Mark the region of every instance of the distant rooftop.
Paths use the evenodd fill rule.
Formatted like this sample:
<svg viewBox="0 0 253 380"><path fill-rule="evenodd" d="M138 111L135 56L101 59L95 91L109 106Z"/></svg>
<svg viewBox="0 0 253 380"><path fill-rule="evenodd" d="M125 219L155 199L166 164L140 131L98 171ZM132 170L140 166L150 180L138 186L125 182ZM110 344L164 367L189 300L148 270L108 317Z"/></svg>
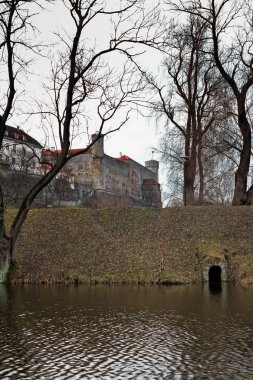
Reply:
<svg viewBox="0 0 253 380"><path fill-rule="evenodd" d="M127 160L132 160L129 156L125 155L123 155L119 157L116 159L122 161Z"/></svg>
<svg viewBox="0 0 253 380"><path fill-rule="evenodd" d="M57 156L61 154L62 150L53 150L52 148L50 149L44 149L42 152L42 157L44 157L49 156L47 157L53 156ZM76 149L69 149L68 153L70 154L74 154L82 151L86 148L78 148ZM84 152L84 154L89 152L87 151L88 152Z"/></svg>
<svg viewBox="0 0 253 380"><path fill-rule="evenodd" d="M8 137L12 139L22 141L32 145L38 148L42 148L42 146L38 141L22 130L22 129L9 126L6 126L5 135L5 137Z"/></svg>

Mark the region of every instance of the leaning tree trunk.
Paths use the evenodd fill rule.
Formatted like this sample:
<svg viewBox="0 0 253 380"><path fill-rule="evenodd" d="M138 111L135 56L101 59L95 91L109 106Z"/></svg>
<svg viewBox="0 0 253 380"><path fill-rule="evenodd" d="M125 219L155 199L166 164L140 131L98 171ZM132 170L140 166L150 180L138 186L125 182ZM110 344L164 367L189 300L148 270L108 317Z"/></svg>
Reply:
<svg viewBox="0 0 253 380"><path fill-rule="evenodd" d="M11 258L12 258L10 241L4 238L0 240L0 283L3 283L7 281L7 278L9 273L11 262Z"/></svg>
<svg viewBox="0 0 253 380"><path fill-rule="evenodd" d="M235 173L235 186L234 195L232 203L234 205L245 205L247 201L247 182L249 170L250 161L251 153L251 129L245 114L244 116L239 117L239 126L242 134L243 144L241 152L240 157L239 165L237 170Z"/></svg>
<svg viewBox="0 0 253 380"><path fill-rule="evenodd" d="M1 186L0 187L0 283L5 282L7 278L9 272L11 261L11 256L12 256L10 240L9 240L5 237L4 218L4 207L3 196Z"/></svg>

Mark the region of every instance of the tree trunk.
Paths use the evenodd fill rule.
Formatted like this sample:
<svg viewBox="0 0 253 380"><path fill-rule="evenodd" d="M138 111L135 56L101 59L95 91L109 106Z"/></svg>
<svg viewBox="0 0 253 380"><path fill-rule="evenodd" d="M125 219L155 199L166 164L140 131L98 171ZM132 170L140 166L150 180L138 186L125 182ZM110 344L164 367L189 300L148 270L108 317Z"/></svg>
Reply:
<svg viewBox="0 0 253 380"><path fill-rule="evenodd" d="M4 208L3 195L2 190L0 185L0 283L2 283L6 281L9 271L11 260L11 248L10 241L5 237L4 218Z"/></svg>
<svg viewBox="0 0 253 380"><path fill-rule="evenodd" d="M199 177L199 188L198 201L198 205L203 205L204 201L204 173L202 161L202 146L200 142L198 146L197 157L198 161Z"/></svg>
<svg viewBox="0 0 253 380"><path fill-rule="evenodd" d="M235 186L234 195L232 203L234 205L245 205L247 202L247 181L249 170L250 161L251 153L251 131L250 126L246 117L246 115L241 115L238 119L240 129L242 134L243 142L242 150L241 151L239 165L237 170L235 173Z"/></svg>
<svg viewBox="0 0 253 380"><path fill-rule="evenodd" d="M194 188L195 176L193 165L191 164L194 164L189 161L191 160L187 160L184 165L184 205L187 206L191 206L195 204Z"/></svg>
<svg viewBox="0 0 253 380"><path fill-rule="evenodd" d="M3 237L0 241L0 283L2 283L6 282L8 277L11 261L11 256L12 258L11 251L10 241L4 238Z"/></svg>
<svg viewBox="0 0 253 380"><path fill-rule="evenodd" d="M249 189L248 188L247 195L247 203L245 204L249 205L253 205L253 183Z"/></svg>
<svg viewBox="0 0 253 380"><path fill-rule="evenodd" d="M184 205L187 206L191 206L195 205L195 195L194 186L196 174L196 145L194 142L191 147L191 152L190 157L185 156L184 169Z"/></svg>
<svg viewBox="0 0 253 380"><path fill-rule="evenodd" d="M197 149L196 142L196 137L192 130L192 123L188 121L188 128L185 140L185 146L184 169L184 195L183 193L184 201L184 206L190 206L195 205L195 201L194 186L196 174L196 160L197 156L196 147Z"/></svg>

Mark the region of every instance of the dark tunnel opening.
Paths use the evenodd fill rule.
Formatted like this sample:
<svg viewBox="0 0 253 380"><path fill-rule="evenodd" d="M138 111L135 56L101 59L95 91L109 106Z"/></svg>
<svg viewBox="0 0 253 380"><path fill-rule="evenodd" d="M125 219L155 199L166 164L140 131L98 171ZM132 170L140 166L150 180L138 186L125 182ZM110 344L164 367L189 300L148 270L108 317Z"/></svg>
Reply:
<svg viewBox="0 0 253 380"><path fill-rule="evenodd" d="M209 283L221 283L221 278L222 270L220 266L218 265L214 265L210 267L209 272Z"/></svg>
<svg viewBox="0 0 253 380"><path fill-rule="evenodd" d="M222 268L218 265L214 265L210 267L208 275L209 277L209 288L212 294L220 294L222 291L222 281L221 283L222 277Z"/></svg>

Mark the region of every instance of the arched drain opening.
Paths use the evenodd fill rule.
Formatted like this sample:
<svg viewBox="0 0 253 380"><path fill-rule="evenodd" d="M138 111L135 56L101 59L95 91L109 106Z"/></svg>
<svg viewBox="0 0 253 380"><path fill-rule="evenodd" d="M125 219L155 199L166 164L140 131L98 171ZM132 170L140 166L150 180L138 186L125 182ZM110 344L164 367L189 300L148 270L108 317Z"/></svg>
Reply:
<svg viewBox="0 0 253 380"><path fill-rule="evenodd" d="M208 275L209 283L209 288L211 293L216 294L220 294L222 291L222 282L221 284L222 276L222 270L221 266L217 265L212 265L209 269Z"/></svg>
<svg viewBox="0 0 253 380"><path fill-rule="evenodd" d="M222 270L221 266L217 265L212 265L209 269L208 278L209 276L209 283L214 283L219 284L221 283L222 275Z"/></svg>

